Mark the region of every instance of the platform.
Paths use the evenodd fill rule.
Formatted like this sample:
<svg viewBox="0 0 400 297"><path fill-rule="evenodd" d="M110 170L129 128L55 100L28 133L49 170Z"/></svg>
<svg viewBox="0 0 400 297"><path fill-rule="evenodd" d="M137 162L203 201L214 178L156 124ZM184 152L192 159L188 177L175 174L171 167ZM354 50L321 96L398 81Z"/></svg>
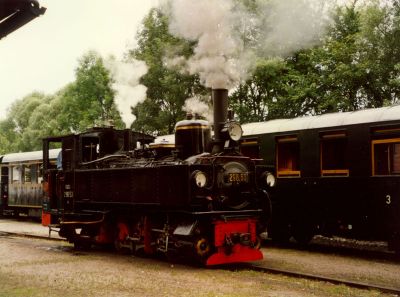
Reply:
<svg viewBox="0 0 400 297"><path fill-rule="evenodd" d="M61 239L56 231L49 232L49 228L42 226L40 222L30 220L26 219L14 219L0 218L0 232L8 232L15 233L24 234L32 236L38 236L54 238Z"/></svg>

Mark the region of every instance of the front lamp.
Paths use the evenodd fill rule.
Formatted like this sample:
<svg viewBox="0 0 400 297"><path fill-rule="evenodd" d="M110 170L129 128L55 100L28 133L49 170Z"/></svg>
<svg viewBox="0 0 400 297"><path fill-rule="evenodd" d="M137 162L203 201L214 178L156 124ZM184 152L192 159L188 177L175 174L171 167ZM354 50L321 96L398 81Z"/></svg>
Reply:
<svg viewBox="0 0 400 297"><path fill-rule="evenodd" d="M266 172L262 175L264 175L264 177L266 184L270 187L274 187L276 183L276 179L274 175L273 174L269 172Z"/></svg>
<svg viewBox="0 0 400 297"><path fill-rule="evenodd" d="M226 123L222 131L223 132L227 133L230 139L237 142L240 140L243 134L243 131L240 124L237 122L230 122Z"/></svg>
<svg viewBox="0 0 400 297"><path fill-rule="evenodd" d="M196 185L200 188L202 188L206 186L207 182L207 177L204 172L200 171L195 171L193 174L193 179Z"/></svg>

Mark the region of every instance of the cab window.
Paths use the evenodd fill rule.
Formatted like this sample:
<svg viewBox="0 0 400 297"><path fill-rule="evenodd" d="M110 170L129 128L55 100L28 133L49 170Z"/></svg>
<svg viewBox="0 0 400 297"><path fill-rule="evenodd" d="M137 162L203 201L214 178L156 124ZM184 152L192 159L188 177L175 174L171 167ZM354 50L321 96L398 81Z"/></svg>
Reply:
<svg viewBox="0 0 400 297"><path fill-rule="evenodd" d="M82 162L89 162L95 160L99 157L99 152L100 148L99 147L99 138L95 137L83 137L82 140Z"/></svg>

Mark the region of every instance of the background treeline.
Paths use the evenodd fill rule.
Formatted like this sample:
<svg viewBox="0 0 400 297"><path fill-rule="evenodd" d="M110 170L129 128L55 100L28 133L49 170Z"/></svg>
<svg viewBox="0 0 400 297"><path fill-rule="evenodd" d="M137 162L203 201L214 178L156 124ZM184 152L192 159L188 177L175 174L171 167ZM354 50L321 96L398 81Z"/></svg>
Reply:
<svg viewBox="0 0 400 297"><path fill-rule="evenodd" d="M285 58L267 57L258 60L252 76L232 91L230 95L230 104L240 122L262 121L278 118L342 111L350 111L364 108L377 107L398 103L400 94L400 0L384 1L372 0L340 6L334 12L333 21L317 46L299 51ZM0 153L35 150L41 149L41 137L77 132L111 119L117 128L125 127L115 104L115 91L112 86L114 80L106 68L103 58L95 52L89 52L80 58L75 73L75 80L54 94L32 93L16 101L10 108L5 119L0 121ZM147 98L131 109L137 120L131 125L134 130L157 134L169 134L173 132L175 123L183 118L185 113L181 108L187 98L209 94L196 75L183 74L178 70L167 66L165 55L176 55L188 57L193 54L194 43L177 38L168 33L168 19L159 9L152 9L144 19L136 37L137 46L126 52L126 61L132 58L145 61L149 69L140 82L147 87Z"/></svg>

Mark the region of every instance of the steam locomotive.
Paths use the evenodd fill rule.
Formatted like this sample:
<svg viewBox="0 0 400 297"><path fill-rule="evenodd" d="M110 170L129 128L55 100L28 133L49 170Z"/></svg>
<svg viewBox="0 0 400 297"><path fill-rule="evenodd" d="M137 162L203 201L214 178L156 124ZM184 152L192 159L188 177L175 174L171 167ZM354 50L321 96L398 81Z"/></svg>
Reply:
<svg viewBox="0 0 400 297"><path fill-rule="evenodd" d="M129 130L118 130L109 127L95 128L83 133L43 139L44 189L45 195L43 205L42 224L59 230L59 234L78 247L96 244L113 244L117 250L142 251L146 254L163 253L169 256L182 255L206 265L210 265L259 260L263 257L259 249L259 232L264 231L270 212L269 190L275 185L275 178L268 166L258 164L256 160L241 155L238 150L238 143L242 134L242 126L228 117L228 97L226 89L213 89L212 94L214 109L214 137L211 139L211 128L207 121L191 117L176 124L175 144L161 143L153 144L154 137ZM49 150L56 144L62 146L57 166L49 162Z"/></svg>

